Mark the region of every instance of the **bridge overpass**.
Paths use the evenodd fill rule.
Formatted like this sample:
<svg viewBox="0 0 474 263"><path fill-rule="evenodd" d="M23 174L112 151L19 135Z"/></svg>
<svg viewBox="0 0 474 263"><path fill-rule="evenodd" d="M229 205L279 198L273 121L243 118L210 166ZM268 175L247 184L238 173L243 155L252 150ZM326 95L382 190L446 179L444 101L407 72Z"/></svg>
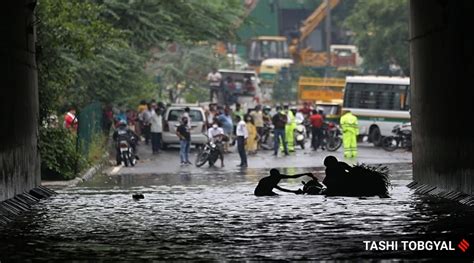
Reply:
<svg viewBox="0 0 474 263"><path fill-rule="evenodd" d="M413 150L413 166L414 180L420 183L435 186L445 190L474 194L474 141L473 130L469 128L473 122L472 117L474 113L472 79L474 75L473 64L473 54L474 44L466 29L470 23L470 18L474 12L473 2L469 0L456 1L436 0L410 0L410 45L412 96ZM35 0L17 0L3 3L0 13L0 28L3 39L0 43L0 67L2 86L2 93L0 97L0 118L2 125L0 132L0 201L11 198L40 184L39 154L37 149L38 129L38 96L37 73L35 59L35 35L33 11L35 6Z"/></svg>

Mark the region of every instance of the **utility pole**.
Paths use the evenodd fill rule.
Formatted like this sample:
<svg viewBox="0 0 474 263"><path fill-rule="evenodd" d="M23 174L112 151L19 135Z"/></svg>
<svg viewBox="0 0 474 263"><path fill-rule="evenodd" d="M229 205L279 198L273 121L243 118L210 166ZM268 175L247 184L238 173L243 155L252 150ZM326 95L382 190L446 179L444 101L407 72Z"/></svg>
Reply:
<svg viewBox="0 0 474 263"><path fill-rule="evenodd" d="M326 40L327 56L326 65L329 67L331 64L331 52L330 48L331 42L331 9L330 0L325 0L326 6L326 15L325 22Z"/></svg>
<svg viewBox="0 0 474 263"><path fill-rule="evenodd" d="M235 62L236 50L236 46L234 44L230 44L230 45L232 49L232 69L235 70Z"/></svg>

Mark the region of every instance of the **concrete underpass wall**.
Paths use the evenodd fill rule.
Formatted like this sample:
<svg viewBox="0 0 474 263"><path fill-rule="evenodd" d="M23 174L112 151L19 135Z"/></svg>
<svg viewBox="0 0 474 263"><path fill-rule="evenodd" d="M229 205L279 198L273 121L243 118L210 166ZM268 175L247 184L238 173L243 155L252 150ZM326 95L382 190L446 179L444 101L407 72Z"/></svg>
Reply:
<svg viewBox="0 0 474 263"><path fill-rule="evenodd" d="M472 40L473 35L472 18L474 17L473 0L451 1L437 0L410 0L410 43L412 96L413 150L414 181L435 186L448 190L459 191L469 194L474 194L474 128L468 128L474 124L474 83L473 54L474 44Z"/></svg>
<svg viewBox="0 0 474 263"><path fill-rule="evenodd" d="M39 157L37 149L38 97L34 42L34 25L32 9L35 5L28 5L32 0L16 0L2 2L0 10L0 32L2 40L0 42L0 70L1 74L0 83L0 165L0 201L7 199L31 189L40 184L40 172Z"/></svg>

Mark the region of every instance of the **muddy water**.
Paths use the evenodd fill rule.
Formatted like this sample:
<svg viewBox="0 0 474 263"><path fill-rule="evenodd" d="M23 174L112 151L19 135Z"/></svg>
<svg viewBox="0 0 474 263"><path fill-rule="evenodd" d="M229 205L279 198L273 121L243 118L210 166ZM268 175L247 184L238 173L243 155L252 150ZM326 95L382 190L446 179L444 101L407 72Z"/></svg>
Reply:
<svg viewBox="0 0 474 263"><path fill-rule="evenodd" d="M94 181L72 188L57 190L59 194L48 200L42 201L15 223L0 228L0 260L15 259L19 260L38 259L51 261L68 259L83 260L133 260L137 259L222 261L227 260L257 260L274 259L297 260L370 258L374 259L401 258L405 259L467 256L459 251L439 252L385 251L366 251L363 240L450 240L454 243L464 238L473 240L474 211L449 201L417 195L406 187L411 178L410 167L393 165L392 187L390 199L311 196L304 196L284 193L276 197L255 197L252 192L258 180L267 174L265 170L248 170L222 174L216 169L202 169L200 173L155 174L110 176L98 176ZM301 180L284 182L283 187L295 189L301 187ZM135 201L131 198L132 193L143 193L146 199ZM291 169L284 172L293 173L319 169Z"/></svg>

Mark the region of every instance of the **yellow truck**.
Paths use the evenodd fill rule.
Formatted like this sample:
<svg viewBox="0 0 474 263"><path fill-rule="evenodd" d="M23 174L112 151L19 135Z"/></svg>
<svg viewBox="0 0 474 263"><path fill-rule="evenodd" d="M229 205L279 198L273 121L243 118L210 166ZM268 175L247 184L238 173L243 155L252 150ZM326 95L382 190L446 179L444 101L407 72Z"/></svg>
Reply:
<svg viewBox="0 0 474 263"><path fill-rule="evenodd" d="M300 77L298 84L298 99L302 101L309 101L314 102L318 101L327 102L334 102L343 99L343 91L345 84L345 79L335 78L326 78L304 77Z"/></svg>
<svg viewBox="0 0 474 263"><path fill-rule="evenodd" d="M316 104L316 107L323 110L326 116L326 120L335 122L337 123L340 117L343 99L343 92L345 85L345 79L333 78L322 78L304 77L300 77L298 84L298 100L305 102L311 102L312 104Z"/></svg>

